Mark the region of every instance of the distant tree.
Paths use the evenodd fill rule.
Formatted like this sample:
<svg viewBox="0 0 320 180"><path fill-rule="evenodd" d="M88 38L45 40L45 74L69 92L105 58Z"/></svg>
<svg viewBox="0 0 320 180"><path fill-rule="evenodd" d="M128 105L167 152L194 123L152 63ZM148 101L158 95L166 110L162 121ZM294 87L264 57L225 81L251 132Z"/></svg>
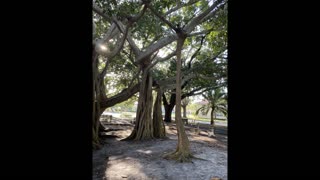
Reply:
<svg viewBox="0 0 320 180"><path fill-rule="evenodd" d="M186 116L187 112L187 109L186 109L190 101L190 100L188 97L186 98L181 101L181 105L183 109L183 118L187 118L187 114Z"/></svg>
<svg viewBox="0 0 320 180"><path fill-rule="evenodd" d="M197 116L198 115L200 111L205 114L207 114L211 111L210 115L211 123L213 130L213 135L215 134L214 121L214 114L218 112L220 112L224 114L225 115L227 115L227 99L226 101L227 94L224 92L223 92L221 88L219 88L212 91L209 91L203 94L203 96L208 102L208 103L199 108L196 112Z"/></svg>

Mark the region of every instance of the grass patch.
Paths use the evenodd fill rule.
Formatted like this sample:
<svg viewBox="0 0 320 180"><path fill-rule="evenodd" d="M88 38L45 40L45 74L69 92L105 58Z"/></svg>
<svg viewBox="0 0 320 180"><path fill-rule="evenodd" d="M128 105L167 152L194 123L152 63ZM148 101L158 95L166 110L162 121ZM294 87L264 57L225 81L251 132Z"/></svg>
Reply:
<svg viewBox="0 0 320 180"><path fill-rule="evenodd" d="M132 112L121 112L120 117L123 118L131 119L135 117L136 113Z"/></svg>
<svg viewBox="0 0 320 180"><path fill-rule="evenodd" d="M191 115L187 115L188 120L189 119L192 119L200 121L209 122L211 121L210 118L206 118L198 117L197 115L189 114ZM214 119L215 122L219 121L220 122L225 122L228 120L220 119ZM172 114L172 119L176 118L175 117L175 114Z"/></svg>

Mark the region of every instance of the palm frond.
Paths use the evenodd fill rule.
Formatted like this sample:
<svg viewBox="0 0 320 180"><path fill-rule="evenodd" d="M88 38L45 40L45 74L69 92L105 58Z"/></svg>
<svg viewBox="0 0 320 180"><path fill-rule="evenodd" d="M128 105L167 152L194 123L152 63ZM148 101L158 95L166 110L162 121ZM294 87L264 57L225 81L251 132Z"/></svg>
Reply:
<svg viewBox="0 0 320 180"><path fill-rule="evenodd" d="M200 107L200 108L196 110L196 115L198 115L201 110L205 108L205 106L204 106Z"/></svg>

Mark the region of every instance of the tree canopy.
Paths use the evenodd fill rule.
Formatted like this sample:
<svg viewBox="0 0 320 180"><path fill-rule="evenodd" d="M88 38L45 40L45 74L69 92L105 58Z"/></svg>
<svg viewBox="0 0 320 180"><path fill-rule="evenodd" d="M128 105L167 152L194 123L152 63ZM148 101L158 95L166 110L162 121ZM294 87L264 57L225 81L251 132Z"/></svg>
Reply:
<svg viewBox="0 0 320 180"><path fill-rule="evenodd" d="M163 117L158 114L151 115L155 110L159 110L162 100L164 105L172 105L169 109L176 105L181 105L181 99L206 92L219 87L226 86L227 78L227 0L133 0L129 1L125 0L93 0L93 55L92 59L94 79L93 93L94 105L94 114L93 118L95 138L97 136L99 124L98 120L102 112L107 108L123 102L136 95L138 99L137 119L134 131L128 139L143 139L164 136L152 134L156 132L163 132L163 130L155 129L154 124L161 126L158 119ZM153 99L152 90L157 91L156 103L153 111L152 106ZM98 138L94 141L98 144Z"/></svg>

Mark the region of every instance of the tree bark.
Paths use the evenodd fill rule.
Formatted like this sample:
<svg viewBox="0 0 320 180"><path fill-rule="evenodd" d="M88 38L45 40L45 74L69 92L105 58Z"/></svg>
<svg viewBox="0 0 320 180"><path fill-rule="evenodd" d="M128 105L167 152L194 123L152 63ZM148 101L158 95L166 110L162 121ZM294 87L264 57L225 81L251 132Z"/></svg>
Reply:
<svg viewBox="0 0 320 180"><path fill-rule="evenodd" d="M94 46L93 48L92 64L93 86L93 95L92 93L93 99L93 107L92 126L92 137L93 149L98 149L102 146L100 145L99 132L99 121L98 121L101 114L99 109L100 107L98 102L97 104L99 97L100 99L99 93L100 89L98 87L99 83L98 82L98 65L97 67L98 62L96 61L98 61L96 52L94 50Z"/></svg>
<svg viewBox="0 0 320 180"><path fill-rule="evenodd" d="M213 136L215 136L215 128L214 125L215 127L214 118L214 112L215 108L213 107L212 106L210 118L211 118L211 124Z"/></svg>
<svg viewBox="0 0 320 180"><path fill-rule="evenodd" d="M176 104L175 105L176 101L176 94L171 94L170 98L170 102L167 102L167 100L164 94L163 95L163 101L165 112L165 117L164 121L167 122L171 122L172 118L171 115L174 108ZM188 97L184 93L181 97L181 100ZM184 88L186 84L185 83L182 87L181 85L181 91Z"/></svg>
<svg viewBox="0 0 320 180"><path fill-rule="evenodd" d="M92 96L93 100L92 123L92 133L93 149L97 149L101 148L100 135L103 130L104 132L104 128L100 122L100 118L102 114L106 108L102 107L100 102L101 100L105 100L105 91L103 79L104 75L99 74L98 67L98 54L94 51L95 46L93 46L92 62L93 88L93 92ZM108 63L106 63L107 67Z"/></svg>
<svg viewBox="0 0 320 180"><path fill-rule="evenodd" d="M178 160L180 162L184 162L189 161L192 156L190 151L189 142L184 126L182 122L181 113L181 64L182 66L181 59L181 53L184 42L186 37L185 34L176 32L179 36L179 38L177 44L177 64L176 85L176 113L175 111L177 129L178 135L178 142L177 147L175 152L165 155L165 158L174 159Z"/></svg>
<svg viewBox="0 0 320 180"><path fill-rule="evenodd" d="M175 105L169 104L170 105L165 105L164 110L165 108L165 119L164 120L165 122L169 122L169 124L172 120L172 116L170 115L172 115L172 111L173 111Z"/></svg>
<svg viewBox="0 0 320 180"><path fill-rule="evenodd" d="M108 108L113 106L117 104L125 101L132 97L132 96L138 92L141 85L140 83L139 83L135 85L126 89L125 89L121 92L113 96L108 98L105 100L100 102L100 107L104 108Z"/></svg>
<svg viewBox="0 0 320 180"><path fill-rule="evenodd" d="M170 100L168 103L165 96L163 93L163 101L165 112L165 117L164 121L169 123L172 122L172 112L175 106L176 96L177 95L173 94L170 96Z"/></svg>
<svg viewBox="0 0 320 180"><path fill-rule="evenodd" d="M154 137L157 138L162 138L166 137L165 131L165 127L164 125L162 113L161 106L161 101L162 91L160 87L158 90L157 88L157 96L154 105L153 113L154 131Z"/></svg>
<svg viewBox="0 0 320 180"><path fill-rule="evenodd" d="M211 115L210 116L211 120L210 124L213 125L214 123L214 118L213 117L214 113L214 109L212 107L211 111Z"/></svg>
<svg viewBox="0 0 320 180"><path fill-rule="evenodd" d="M153 119L151 118L152 108L152 78L150 72L146 71L146 67L142 67L142 80L140 84L139 96L138 103L138 107L136 115L136 119L135 126L130 136L124 139L125 140L143 140L152 139L154 138L153 123Z"/></svg>

